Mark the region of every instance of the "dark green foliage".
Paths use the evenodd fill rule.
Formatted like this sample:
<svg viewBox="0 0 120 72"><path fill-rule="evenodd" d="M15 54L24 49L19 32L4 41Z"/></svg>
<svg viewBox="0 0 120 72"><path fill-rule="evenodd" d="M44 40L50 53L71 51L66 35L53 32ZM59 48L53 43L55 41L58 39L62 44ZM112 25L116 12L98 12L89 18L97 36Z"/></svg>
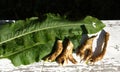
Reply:
<svg viewBox="0 0 120 72"><path fill-rule="evenodd" d="M89 16L85 17L83 20L77 21L69 21L64 18L50 14L47 14L47 19L41 22L35 17L29 19L23 20L19 20L14 23L10 24L1 25L0 28L0 58L9 58L15 66L20 66L18 65L24 64L24 65L39 61L44 57L50 53L53 47L54 43L56 39L56 38L63 39L66 37L67 37L74 43L75 47L78 46L81 35L82 34L81 25L84 25L88 31L88 34L95 33L101 30L105 25L99 20L93 17Z"/></svg>

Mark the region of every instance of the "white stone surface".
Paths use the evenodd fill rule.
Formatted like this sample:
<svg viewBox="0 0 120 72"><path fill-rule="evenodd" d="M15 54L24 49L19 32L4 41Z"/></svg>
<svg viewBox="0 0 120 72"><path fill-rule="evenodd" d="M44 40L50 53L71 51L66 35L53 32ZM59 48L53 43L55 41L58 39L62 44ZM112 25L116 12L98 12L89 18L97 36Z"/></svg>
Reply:
<svg viewBox="0 0 120 72"><path fill-rule="evenodd" d="M110 38L108 44L107 51L103 59L95 64L96 65L87 65L84 63L73 64L69 62L69 64L65 66L59 66L56 62L48 63L50 62L45 62L43 61L39 62L24 66L15 67L11 64L10 60L6 59L0 59L0 72L120 72L120 20L102 20L106 25L105 29L104 27L105 31L106 31L110 33ZM80 60L78 56L77 58L75 54L74 54L73 54L75 58L76 58L79 63Z"/></svg>

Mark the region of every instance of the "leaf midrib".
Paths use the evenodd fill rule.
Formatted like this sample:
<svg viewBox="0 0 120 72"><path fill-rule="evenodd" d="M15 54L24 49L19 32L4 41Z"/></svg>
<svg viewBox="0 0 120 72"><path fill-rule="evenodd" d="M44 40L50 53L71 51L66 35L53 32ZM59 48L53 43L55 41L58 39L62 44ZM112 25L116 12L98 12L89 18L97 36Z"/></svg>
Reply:
<svg viewBox="0 0 120 72"><path fill-rule="evenodd" d="M51 29L61 27L74 26L80 25L80 23L78 24L73 24L61 25L54 26L50 27L46 27L41 29L34 30L23 34L13 37L4 41L0 42L0 44L2 44L15 39L29 34L43 30Z"/></svg>
<svg viewBox="0 0 120 72"><path fill-rule="evenodd" d="M11 53L8 55L1 56L0 59L3 58L7 58L8 57L16 54L27 50L32 48L41 44L39 41L38 43L36 43L32 46L28 46L27 48L21 49L12 53Z"/></svg>

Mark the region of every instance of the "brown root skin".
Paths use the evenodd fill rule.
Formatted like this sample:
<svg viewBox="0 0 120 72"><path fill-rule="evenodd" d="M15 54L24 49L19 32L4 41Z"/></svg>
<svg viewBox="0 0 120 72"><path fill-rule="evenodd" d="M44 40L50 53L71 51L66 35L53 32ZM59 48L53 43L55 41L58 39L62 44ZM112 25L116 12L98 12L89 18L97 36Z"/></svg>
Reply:
<svg viewBox="0 0 120 72"><path fill-rule="evenodd" d="M82 45L78 46L76 54L78 55L76 56L80 56L82 62L83 59L83 61L87 61L92 55L92 47L93 41L96 36L91 36L93 37L88 38Z"/></svg>
<svg viewBox="0 0 120 72"><path fill-rule="evenodd" d="M66 65L68 62L69 59L72 63L76 64L78 62L73 58L72 53L73 49L73 45L71 41L69 39L65 39L63 43L63 50L61 54L57 57L57 62L61 65Z"/></svg>
<svg viewBox="0 0 120 72"><path fill-rule="evenodd" d="M62 40L57 40L56 47L55 46L55 51L50 55L46 58L46 61L51 61L49 62L55 61L55 60L61 53L63 49L63 47Z"/></svg>
<svg viewBox="0 0 120 72"><path fill-rule="evenodd" d="M94 56L91 57L88 62L91 64L93 64L98 61L102 59L103 59L103 58L105 54L108 42L109 38L109 34L110 33L106 32L105 36L103 49L100 54L94 57Z"/></svg>

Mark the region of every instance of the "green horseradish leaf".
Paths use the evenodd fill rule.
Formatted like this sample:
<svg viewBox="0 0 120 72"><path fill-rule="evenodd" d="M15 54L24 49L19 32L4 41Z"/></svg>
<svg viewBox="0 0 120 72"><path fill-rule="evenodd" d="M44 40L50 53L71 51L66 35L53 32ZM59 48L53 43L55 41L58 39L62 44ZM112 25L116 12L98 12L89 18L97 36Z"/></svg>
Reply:
<svg viewBox="0 0 120 72"><path fill-rule="evenodd" d="M26 65L31 63L40 61L41 59L50 53L53 47L54 43L56 39L56 38L63 39L66 37L68 37L73 42L75 47L77 47L79 43L83 29L80 27L84 26L89 34L97 33L98 31L102 30L105 26L101 21L96 18L89 16L85 17L83 20L77 21L69 21L65 19L60 17L61 16L56 16L52 14L47 14L47 18L43 21L39 21L36 17L27 19L25 20L17 20L15 23L7 24L0 25L0 59L5 58L6 58L10 59L12 63L16 66L23 65L21 64Z"/></svg>

